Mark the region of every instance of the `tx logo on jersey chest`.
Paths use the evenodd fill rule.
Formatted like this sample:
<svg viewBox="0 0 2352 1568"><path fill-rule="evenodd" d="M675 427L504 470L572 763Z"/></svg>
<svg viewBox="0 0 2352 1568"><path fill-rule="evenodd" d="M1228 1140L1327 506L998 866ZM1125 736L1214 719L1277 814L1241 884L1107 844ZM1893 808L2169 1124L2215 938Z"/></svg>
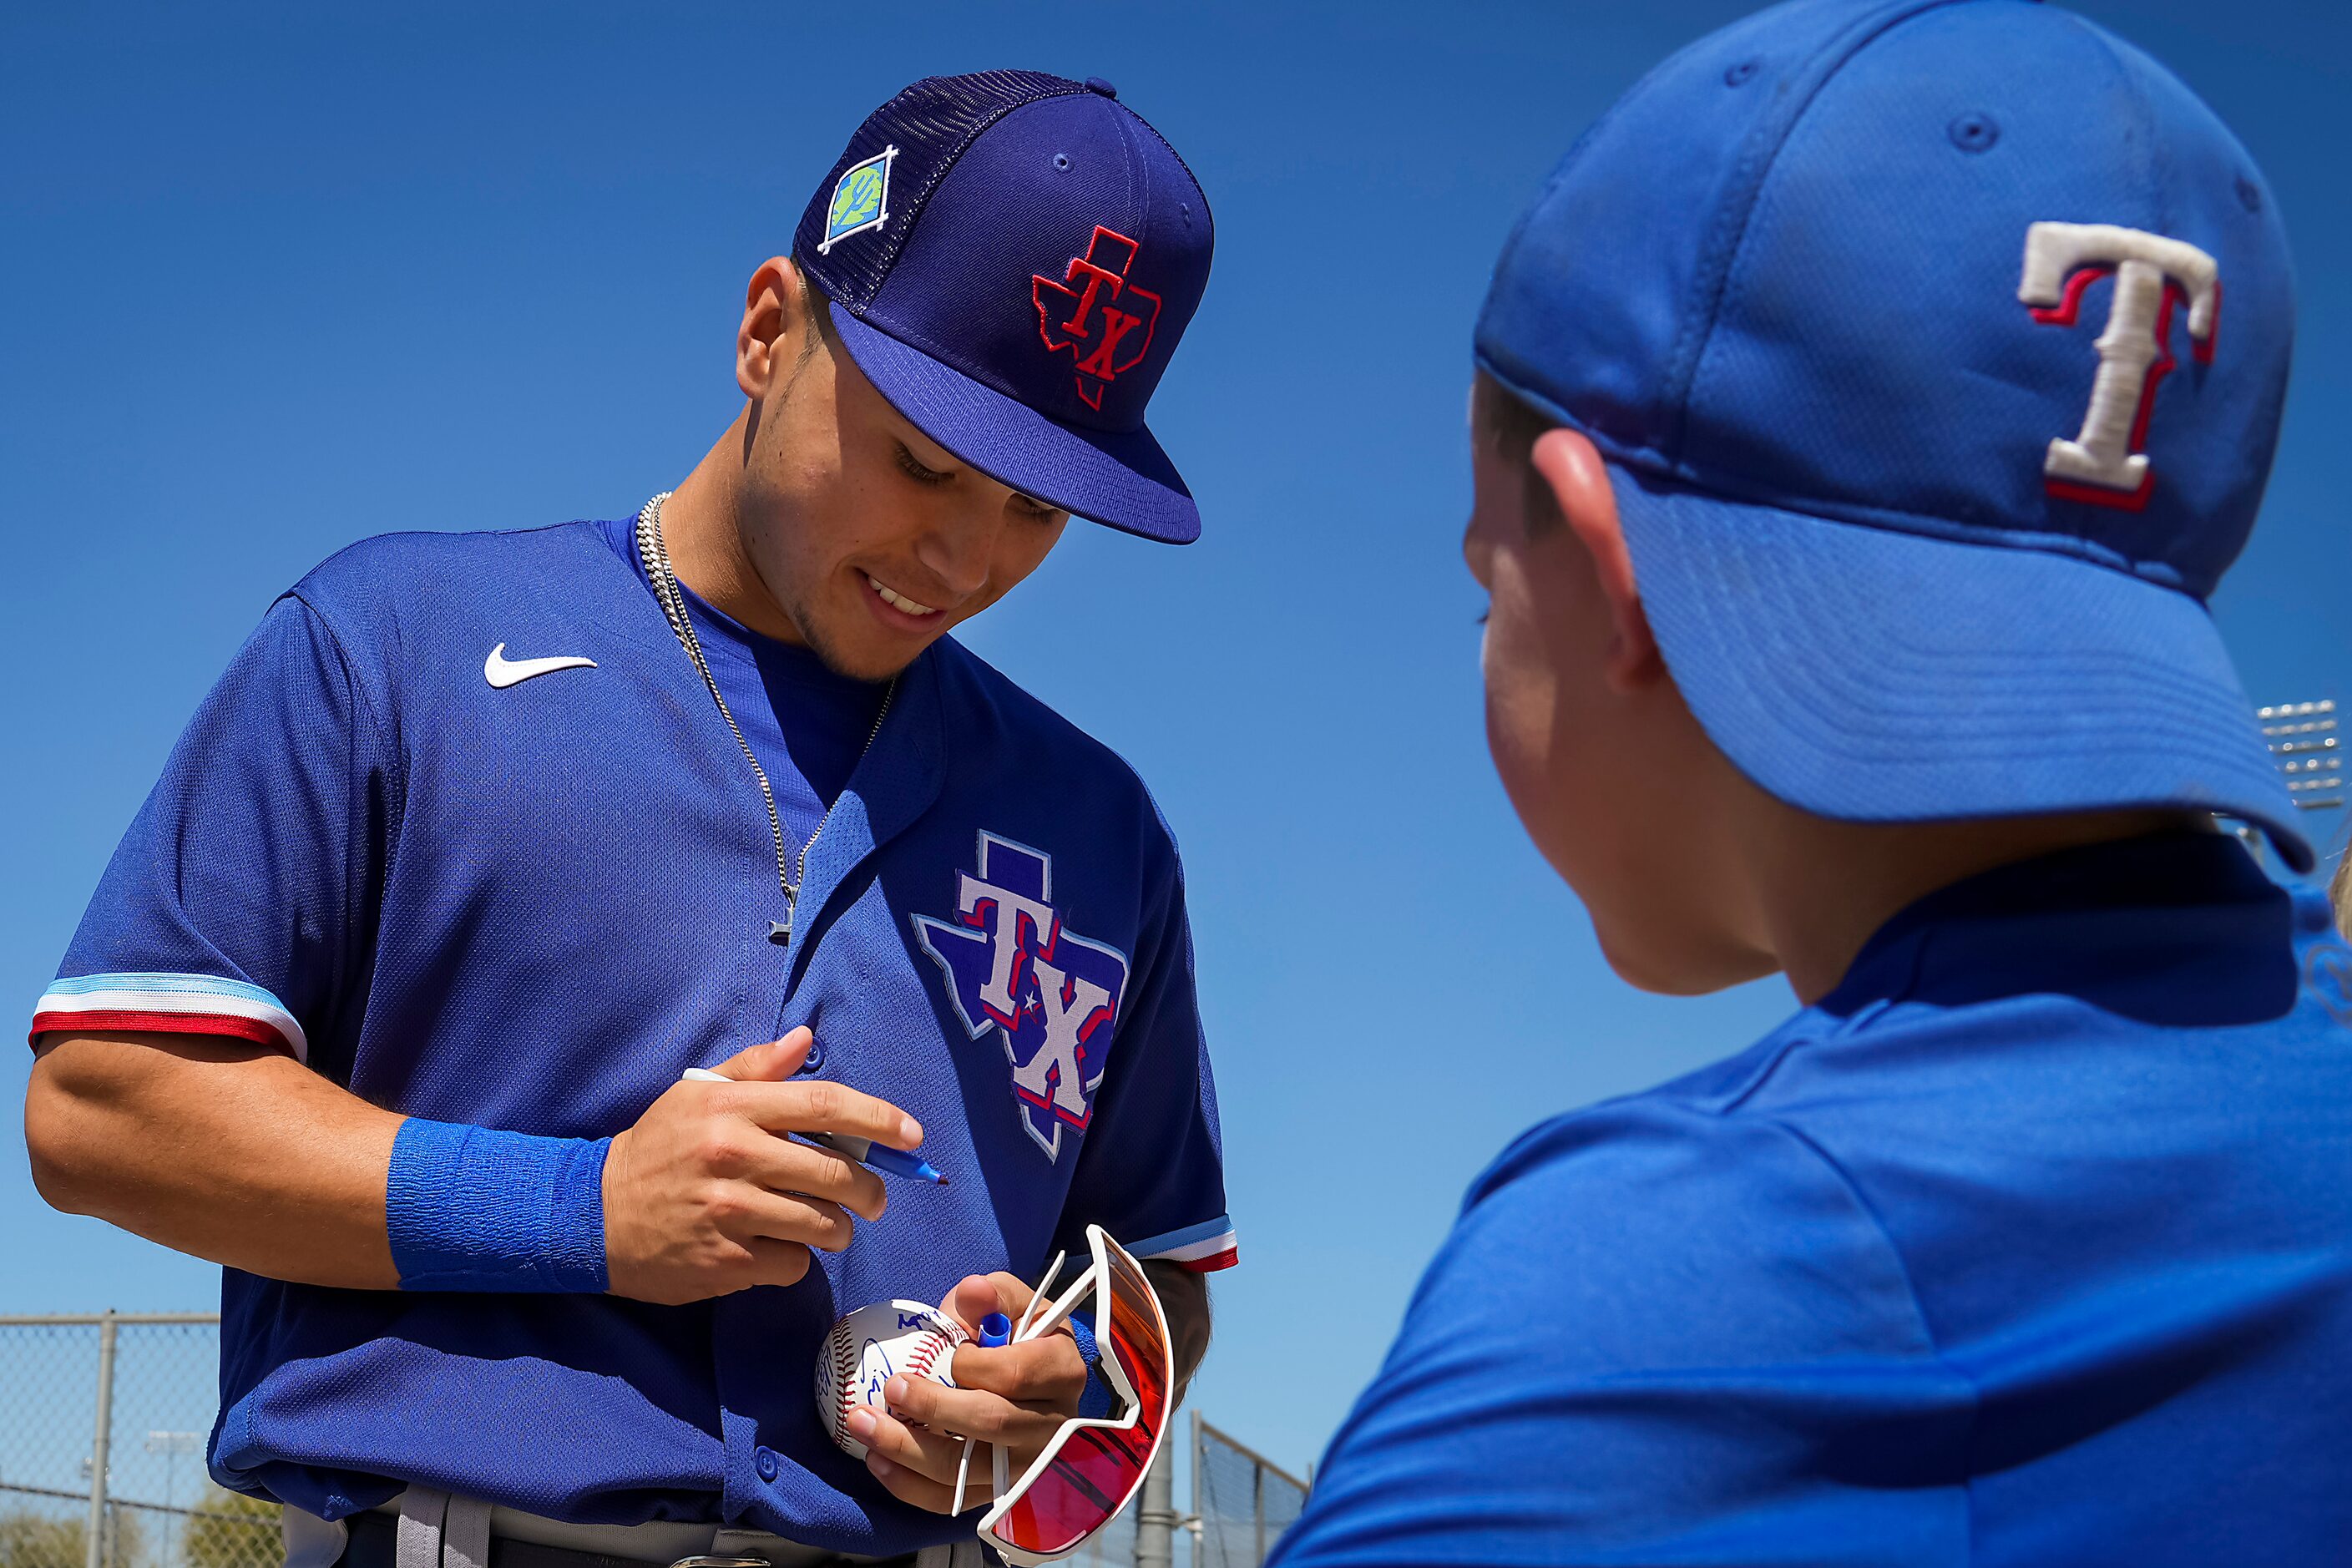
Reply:
<svg viewBox="0 0 2352 1568"><path fill-rule="evenodd" d="M1086 1130L1106 1067L1130 965L1126 953L1067 930L1053 902L1051 856L985 830L978 835L976 874L958 871L955 918L912 915L915 939L942 971L948 1001L971 1039L998 1037L1009 1065L1011 1089L1024 1132L1053 1160L1058 1158L1064 1125Z"/></svg>

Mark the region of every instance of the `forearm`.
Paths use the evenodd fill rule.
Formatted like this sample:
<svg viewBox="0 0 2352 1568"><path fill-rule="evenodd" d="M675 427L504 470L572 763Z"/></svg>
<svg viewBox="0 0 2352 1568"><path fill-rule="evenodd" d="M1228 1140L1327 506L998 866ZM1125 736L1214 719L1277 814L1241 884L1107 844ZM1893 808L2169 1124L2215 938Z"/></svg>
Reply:
<svg viewBox="0 0 2352 1568"><path fill-rule="evenodd" d="M602 1293L675 1305L758 1286L792 1286L807 1273L813 1247L839 1252L853 1237L852 1216L878 1220L887 1199L878 1176L845 1157L790 1137L793 1131L834 1133L907 1150L921 1142L921 1128L899 1108L834 1083L793 1081L814 1040L805 1027L721 1063L722 1083L675 1082L631 1127L609 1139L543 1135L403 1117L368 1103L274 1050L215 1036L132 1033L46 1036L26 1091L26 1141L37 1186L54 1206L101 1218L175 1249L278 1280L345 1289Z"/></svg>
<svg viewBox="0 0 2352 1568"><path fill-rule="evenodd" d="M368 1103L278 1052L247 1042L206 1036L128 1033L47 1037L28 1086L25 1128L36 1184L46 1199L60 1209L94 1215L167 1247L268 1278L346 1289L393 1289L399 1283L386 1226L387 1171L401 1117Z"/></svg>
<svg viewBox="0 0 2352 1568"><path fill-rule="evenodd" d="M1170 1328L1176 1365L1177 1397L1179 1404L1207 1351L1212 1334L1212 1316L1207 1277L1175 1264L1147 1260L1142 1264L1159 1297Z"/></svg>

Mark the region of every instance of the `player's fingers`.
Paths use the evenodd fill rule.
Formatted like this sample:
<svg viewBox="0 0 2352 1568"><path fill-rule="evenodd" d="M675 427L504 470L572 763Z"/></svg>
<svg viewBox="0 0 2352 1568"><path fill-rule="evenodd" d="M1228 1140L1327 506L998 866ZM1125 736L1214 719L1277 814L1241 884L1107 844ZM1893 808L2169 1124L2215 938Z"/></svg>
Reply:
<svg viewBox="0 0 2352 1568"><path fill-rule="evenodd" d="M953 1501L952 1475L947 1482L938 1481L871 1452L866 1460L869 1472L899 1500L931 1512L949 1514ZM964 1494L967 1513L986 1506L993 1500L987 1456L976 1454Z"/></svg>
<svg viewBox="0 0 2352 1568"><path fill-rule="evenodd" d="M917 1423L935 1432L971 1437L1021 1450L1034 1451L1052 1436L1066 1417L1055 1412L1028 1409L996 1394L950 1388L926 1378L892 1377L885 1385L886 1410L903 1422Z"/></svg>
<svg viewBox="0 0 2352 1568"><path fill-rule="evenodd" d="M710 1069L728 1079L745 1081L784 1081L797 1072L806 1058L814 1039L813 1031L802 1026L777 1040L750 1047Z"/></svg>
<svg viewBox="0 0 2352 1568"><path fill-rule="evenodd" d="M744 1131L739 1142L730 1142L718 1173L751 1181L771 1191L824 1199L847 1208L868 1221L879 1219L887 1205L887 1192L878 1175L837 1152L778 1137Z"/></svg>
<svg viewBox="0 0 2352 1568"><path fill-rule="evenodd" d="M1060 1332L997 1348L959 1347L954 1363L956 1382L963 1389L994 1394L1016 1403L1040 1403L1075 1414L1087 1382L1087 1365L1073 1337Z"/></svg>
<svg viewBox="0 0 2352 1568"><path fill-rule="evenodd" d="M709 1201L708 1211L724 1233L748 1246L755 1237L784 1242L833 1252L845 1250L855 1232L849 1213L839 1205L818 1198L772 1192L746 1182L733 1182Z"/></svg>
<svg viewBox="0 0 2352 1568"><path fill-rule="evenodd" d="M919 1122L895 1105L838 1083L820 1080L740 1085L731 1090L726 1106L770 1132L818 1131L849 1134L905 1150L916 1148L924 1137Z"/></svg>
<svg viewBox="0 0 2352 1568"><path fill-rule="evenodd" d="M729 1288L736 1290L760 1285L788 1286L797 1284L805 1276L813 1261L810 1251L806 1246L754 1236L741 1242L748 1258Z"/></svg>
<svg viewBox="0 0 2352 1568"><path fill-rule="evenodd" d="M849 1435L870 1450L932 1480L951 1483L964 1447L963 1441L948 1434L918 1427L866 1405L853 1407L844 1425ZM977 1465L985 1456L974 1456Z"/></svg>
<svg viewBox="0 0 2352 1568"><path fill-rule="evenodd" d="M985 1276L971 1275L959 1281L942 1302L942 1309L961 1322L968 1333L977 1335L979 1322L989 1314L1000 1312L1016 1322L1033 1296L1028 1286L1013 1275L1001 1271Z"/></svg>
<svg viewBox="0 0 2352 1568"><path fill-rule="evenodd" d="M967 1334L977 1336L981 1321L990 1313L1002 1310L994 1289L984 1277L974 1275L966 1277L950 1289L940 1303L941 1310L960 1323Z"/></svg>
<svg viewBox="0 0 2352 1568"><path fill-rule="evenodd" d="M1019 1277L1009 1272L999 1270L985 1276L985 1281L996 1293L1000 1303L999 1310L1015 1317L1028 1307L1034 1294L1031 1287Z"/></svg>

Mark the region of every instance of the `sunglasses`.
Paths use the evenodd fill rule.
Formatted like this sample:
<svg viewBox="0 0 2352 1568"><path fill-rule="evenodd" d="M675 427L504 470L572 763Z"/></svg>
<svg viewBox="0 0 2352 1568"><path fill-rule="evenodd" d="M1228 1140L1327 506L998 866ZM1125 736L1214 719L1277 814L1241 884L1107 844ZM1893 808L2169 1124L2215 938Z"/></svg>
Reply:
<svg viewBox="0 0 2352 1568"><path fill-rule="evenodd" d="M1080 1307L1093 1306L1099 1372L1124 1410L1118 1417L1068 1419L1016 1481L1006 1486L1002 1449L996 1451L996 1501L979 1524L978 1536L1016 1568L1033 1568L1071 1553L1118 1515L1138 1493L1163 1439L1173 1395L1173 1348L1163 1311L1140 1264L1097 1226L1087 1226L1091 1263L1043 1315L1031 1318L1045 1299L1042 1288L1013 1339L1033 1339L1053 1331ZM960 1472L956 1503L961 1508L963 1477ZM1060 1271L1058 1258L1046 1283Z"/></svg>

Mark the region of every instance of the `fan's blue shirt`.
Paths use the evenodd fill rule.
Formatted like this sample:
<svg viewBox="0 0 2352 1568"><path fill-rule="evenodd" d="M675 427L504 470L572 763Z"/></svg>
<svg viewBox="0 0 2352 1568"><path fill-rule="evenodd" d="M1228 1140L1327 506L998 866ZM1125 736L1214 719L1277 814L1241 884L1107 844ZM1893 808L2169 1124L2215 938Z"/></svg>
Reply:
<svg viewBox="0 0 2352 1568"><path fill-rule="evenodd" d="M386 1500L412 1482L578 1522L719 1520L832 1549L885 1554L953 1537L955 1522L899 1505L824 1436L811 1392L816 1349L836 1315L882 1298L937 1299L964 1273L1004 1268L1029 1278L1097 1222L1138 1252L1209 1269L1232 1260L1214 1097L1197 1012L1181 874L1171 837L1140 782L1116 757L948 638L909 667L807 861L792 942L769 938L784 908L767 817L748 763L612 528L583 522L514 533L390 535L337 554L276 604L194 718L108 869L33 1029L154 1029L230 1035L278 1045L364 1098L416 1117L553 1136L602 1137L626 1128L681 1073L807 1023L818 1040L806 1070L887 1098L917 1116L950 1187L897 1184L888 1214L796 1284L676 1309L600 1296L340 1291L225 1273L221 1417L210 1466L222 1483L334 1519ZM594 661L493 686L490 653L508 662L571 655Z"/></svg>
<svg viewBox="0 0 2352 1568"><path fill-rule="evenodd" d="M1280 1542L1280 1568L1326 1564L2190 1565L2352 1562L2352 960L2317 893L2274 887L2231 837L2184 834L2061 854L1972 879L1922 900L1874 936L1837 990L1748 1051L1666 1087L1556 1119L1522 1136L1481 1179L1412 1302L1399 1342L1332 1444L1303 1518Z"/></svg>

